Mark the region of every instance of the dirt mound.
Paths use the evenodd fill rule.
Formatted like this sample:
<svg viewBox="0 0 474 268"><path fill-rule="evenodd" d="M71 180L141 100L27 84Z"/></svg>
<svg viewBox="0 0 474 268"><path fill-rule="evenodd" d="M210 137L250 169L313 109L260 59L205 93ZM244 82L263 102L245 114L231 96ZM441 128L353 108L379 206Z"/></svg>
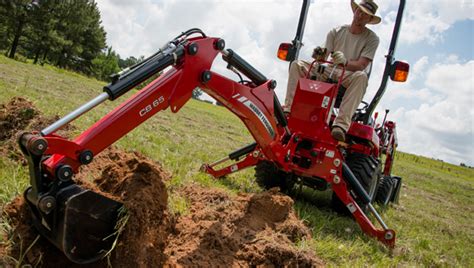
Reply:
<svg viewBox="0 0 474 268"><path fill-rule="evenodd" d="M214 267L249 266L280 267L284 266L301 267L310 267L322 265L322 262L309 253L297 249L293 244L298 240L310 237L310 232L296 217L292 208L293 202L289 197L281 194L275 189L259 194L250 195L242 194L235 197L231 197L221 190L201 188L197 186L189 186L182 189L180 193L188 198L190 205L190 213L178 218L175 227L175 231L170 237L165 252L169 257L167 264L172 266L176 264L189 267Z"/></svg>
<svg viewBox="0 0 474 268"><path fill-rule="evenodd" d="M163 253L167 236L171 227L170 218L167 212L167 191L163 181L169 180L169 175L157 164L138 153L127 153L112 148L104 151L88 166L82 170L78 179L84 181L92 178L97 188L123 202L128 211L129 219L125 228L110 260L113 266L129 267L136 266L162 266L166 258Z"/></svg>
<svg viewBox="0 0 474 268"><path fill-rule="evenodd" d="M0 155L5 156L13 160L22 162L23 164L27 164L22 160L22 156L17 143L17 139L19 134L25 131L39 131L58 120L60 116L45 116L34 106L32 102L20 97L13 97L8 103L0 104ZM69 132L75 128L70 124L55 133L59 135L67 137Z"/></svg>
<svg viewBox="0 0 474 268"><path fill-rule="evenodd" d="M12 137L18 130L25 129L26 127L35 116L39 114L38 110L35 108L31 102L23 98L19 97L15 97L6 104L0 104L0 129L2 129L2 132L0 132L0 141L6 140Z"/></svg>

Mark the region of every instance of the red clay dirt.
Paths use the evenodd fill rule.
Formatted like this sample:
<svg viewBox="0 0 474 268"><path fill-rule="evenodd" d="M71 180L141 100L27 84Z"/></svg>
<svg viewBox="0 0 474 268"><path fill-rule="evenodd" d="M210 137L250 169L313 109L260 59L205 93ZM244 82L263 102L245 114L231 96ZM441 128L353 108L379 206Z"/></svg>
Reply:
<svg viewBox="0 0 474 268"><path fill-rule="evenodd" d="M125 152L115 148L109 148L97 156L92 163L81 168L75 179L78 184L114 199L123 202L128 211L128 222L120 236L117 244L110 257L87 267L107 267L108 261L112 267L296 267L314 267L323 266L323 262L310 252L299 249L294 245L297 241L310 238L310 231L297 217L293 209L293 200L274 189L262 193L233 195L216 188L203 188L197 185L188 185L175 190L174 194L185 198L188 206L187 212L182 215L174 215L168 208L168 191L165 184L171 176L157 163L136 152ZM68 261L64 255L46 240L38 235L32 226L29 212L22 196L18 196L3 208L4 216L8 218L11 226L8 231L3 233L0 245L0 266L15 267L17 261L22 259L22 263L40 267L74 267L79 266ZM14 134L27 124L20 120L10 122L15 122L9 132ZM23 253L32 244L26 255ZM37 110L34 116L39 117Z"/></svg>
<svg viewBox="0 0 474 268"><path fill-rule="evenodd" d="M165 252L168 257L167 264L197 267L246 267L251 266L274 267L310 267L321 266L322 262L316 258L310 253L296 249L294 243L301 239L310 237L310 232L296 216L292 208L293 203L292 199L280 193L275 189L257 194L241 194L237 196L230 196L222 190L206 189L192 185L181 188L180 193L187 197L190 203L190 213L180 217L176 220L175 231L169 239Z"/></svg>

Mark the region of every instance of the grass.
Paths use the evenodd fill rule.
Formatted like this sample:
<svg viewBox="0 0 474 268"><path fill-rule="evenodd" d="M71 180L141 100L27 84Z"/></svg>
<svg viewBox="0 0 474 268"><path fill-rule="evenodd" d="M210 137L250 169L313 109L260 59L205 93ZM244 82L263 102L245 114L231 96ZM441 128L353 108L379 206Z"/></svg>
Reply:
<svg viewBox="0 0 474 268"><path fill-rule="evenodd" d="M404 185L399 204L384 210L382 215L388 225L397 231L397 247L392 253L372 239L365 236L353 220L332 212L329 207L330 193L303 191L304 201L295 202L295 210L313 231L313 239L302 242L300 247L312 250L330 266L435 266L474 267L474 226L472 222L474 215L474 170L404 153L397 153L393 173L402 177ZM121 139L117 144L121 149L138 151L161 163L173 176L168 186L172 188L194 181L204 186L221 188L233 192L256 192L260 190L253 179L253 170L249 169L230 176L222 180L215 180L199 171L201 164L212 162L225 156L230 152L252 142L252 137L238 118L224 108L197 101L191 100L175 115L168 110L159 113ZM27 97L46 115L64 115L99 94L104 83L93 79L86 78L74 73L48 66L43 67L11 60L0 55L0 104L15 96ZM0 206L4 205L16 195L21 194L28 184L28 172L26 167L22 167L6 158L0 157ZM133 93L131 92L114 102L107 102L74 122L77 135ZM186 214L189 205L185 199L170 192L169 203L173 213ZM2 218L0 224L6 221Z"/></svg>
<svg viewBox="0 0 474 268"><path fill-rule="evenodd" d="M118 244L119 240L120 237L123 232L124 231L130 217L130 215L124 205L118 210L118 219L115 226L115 232L108 236L103 239L106 240L110 238L115 236L115 238L110 249L106 252L104 256L107 260L108 267L112 267L111 262L111 258L113 250L115 249Z"/></svg>

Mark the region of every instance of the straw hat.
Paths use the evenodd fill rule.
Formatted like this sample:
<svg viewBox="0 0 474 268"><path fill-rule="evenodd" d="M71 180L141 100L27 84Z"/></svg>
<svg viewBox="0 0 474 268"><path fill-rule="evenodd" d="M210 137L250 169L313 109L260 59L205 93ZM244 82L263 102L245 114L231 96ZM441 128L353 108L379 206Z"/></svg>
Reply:
<svg viewBox="0 0 474 268"><path fill-rule="evenodd" d="M378 5L371 0L363 0L358 4L353 1L355 0L352 0L351 3L352 9L354 13L357 8L359 8L364 12L367 14L372 16L372 20L367 23L372 24L377 24L381 22L381 18L380 17L375 15L376 12L378 8Z"/></svg>

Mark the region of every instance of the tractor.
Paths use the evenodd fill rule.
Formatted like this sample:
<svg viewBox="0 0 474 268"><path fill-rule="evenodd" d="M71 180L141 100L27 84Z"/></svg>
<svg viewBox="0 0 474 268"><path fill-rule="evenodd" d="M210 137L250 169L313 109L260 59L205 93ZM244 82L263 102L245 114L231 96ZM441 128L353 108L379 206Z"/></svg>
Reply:
<svg viewBox="0 0 474 268"><path fill-rule="evenodd" d="M104 87L102 93L41 131L25 132L19 136L19 145L29 165L30 185L24 193L36 229L75 263L91 263L103 257L114 241L114 230L119 211L123 204L77 185L73 179L80 166L90 164L99 153L161 110L169 109L174 113L178 112L191 97L194 89L199 88L216 100L239 118L248 129L255 142L232 152L226 157L212 163L202 165L201 170L217 178L250 167L255 167L256 182L264 188L280 187L281 191L288 191L296 185L302 185L318 190L333 189L333 204L353 216L363 231L389 247L395 246L395 231L388 228L372 204L377 201L384 205L397 201L401 187L401 178L391 175L397 143L395 123L384 119L382 124L376 126L374 110L384 93L389 76L394 81L406 81L409 65L394 59L395 48L406 0L400 1L381 85L372 101L357 110L347 136L347 141L343 145L331 136L330 127L335 117L341 81L319 81L308 78L300 78L290 113L284 111L275 93L276 81L265 76L232 49L226 49L224 39L207 36L202 30L194 28L179 34L148 58L116 74L112 82ZM58 135L56 131L107 100L113 101L159 72L161 75L72 140ZM279 46L278 57L287 61L296 60L300 50L310 0L304 0L295 38L291 43L284 43ZM235 81L211 70L215 58L220 55L228 66L240 78ZM372 213L382 228L375 227L367 213Z"/></svg>

